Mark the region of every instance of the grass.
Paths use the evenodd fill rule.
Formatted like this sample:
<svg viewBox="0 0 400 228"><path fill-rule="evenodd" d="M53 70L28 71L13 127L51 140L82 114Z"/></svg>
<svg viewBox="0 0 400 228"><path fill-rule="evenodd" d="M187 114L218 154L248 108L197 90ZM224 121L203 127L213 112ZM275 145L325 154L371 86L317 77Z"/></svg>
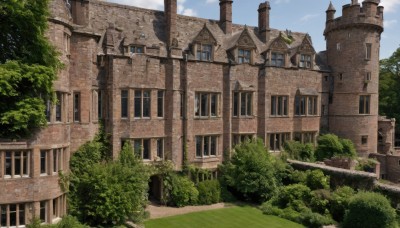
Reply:
<svg viewBox="0 0 400 228"><path fill-rule="evenodd" d="M230 208L218 209L175 216L145 221L145 227L148 228L190 228L232 228L236 227L240 228L247 227L255 228L259 227L266 228L264 227L273 228L302 228L303 226L299 224L274 216L265 215L259 210L253 207L247 206L235 206Z"/></svg>

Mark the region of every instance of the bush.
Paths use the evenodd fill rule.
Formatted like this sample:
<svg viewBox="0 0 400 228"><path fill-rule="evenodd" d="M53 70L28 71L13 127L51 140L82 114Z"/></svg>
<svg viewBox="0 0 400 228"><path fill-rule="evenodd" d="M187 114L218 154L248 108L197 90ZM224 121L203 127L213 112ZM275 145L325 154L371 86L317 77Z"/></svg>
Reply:
<svg viewBox="0 0 400 228"><path fill-rule="evenodd" d="M277 207L272 205L270 201L264 203L260 206L260 210L265 214L268 215L272 215L276 216L281 217L283 213L282 209L281 209Z"/></svg>
<svg viewBox="0 0 400 228"><path fill-rule="evenodd" d="M348 207L349 201L351 197L355 194L355 191L350 187L346 186L336 189L332 194L332 196L330 206L330 212L333 218L334 219L339 222L342 222L344 217L345 211Z"/></svg>
<svg viewBox="0 0 400 228"><path fill-rule="evenodd" d="M325 176L323 172L321 170L317 169L318 170L307 170L306 173L306 184L311 190L322 189L329 189L330 178L329 176Z"/></svg>
<svg viewBox="0 0 400 228"><path fill-rule="evenodd" d="M332 197L330 191L325 189L318 189L320 190L316 190L311 193L310 208L311 208L313 212L317 212L323 214L329 214L330 202Z"/></svg>
<svg viewBox="0 0 400 228"><path fill-rule="evenodd" d="M197 203L198 199L199 193L195 186L194 187L194 183L185 176L173 175L172 178L172 190L170 194L170 200L169 204L174 206L181 207L189 205L194 205Z"/></svg>
<svg viewBox="0 0 400 228"><path fill-rule="evenodd" d="M221 187L218 181L219 180L205 180L207 181L200 182L197 187L198 193L199 191L198 199L198 203L202 205L207 205L216 203L220 202L221 191Z"/></svg>
<svg viewBox="0 0 400 228"><path fill-rule="evenodd" d="M356 167L355 168L356 170L361 171L370 172L374 172L377 163L379 162L375 159L371 159L361 158L359 160L358 158L358 163Z"/></svg>
<svg viewBox="0 0 400 228"><path fill-rule="evenodd" d="M275 195L273 199L271 201L273 206L278 206L281 208L291 207L295 210L300 212L301 211L306 207L304 202L308 202L310 200L311 194L311 189L306 186L302 184L295 184L291 185L285 186L279 189L279 194Z"/></svg>
<svg viewBox="0 0 400 228"><path fill-rule="evenodd" d="M356 151L354 147L354 145L351 140L345 139L341 139L337 136L333 134L325 134L327 135L320 136L318 140L318 146L315 152L315 156L318 161L322 161L325 159L329 159L333 157L347 157L352 158L356 157Z"/></svg>
<svg viewBox="0 0 400 228"><path fill-rule="evenodd" d="M301 214L301 223L307 227L310 228L319 228L325 225L330 225L336 223L330 217L322 215L318 213L314 213L310 211L308 211L306 212Z"/></svg>
<svg viewBox="0 0 400 228"><path fill-rule="evenodd" d="M318 146L315 152L316 159L319 161L323 161L322 160L331 158L335 155L337 155L341 154L343 150L343 146L339 139L337 135L331 134L325 134L327 135L320 136L318 140Z"/></svg>
<svg viewBox="0 0 400 228"><path fill-rule="evenodd" d="M395 209L391 207L390 202L382 195L377 193L369 192L361 192L352 197L349 204L349 208L345 215L343 224L343 228L389 228L397 227L396 214Z"/></svg>
<svg viewBox="0 0 400 228"><path fill-rule="evenodd" d="M257 202L262 202L272 197L277 189L276 171L274 167L275 159L266 151L262 141L260 140L249 140L236 146L234 149L233 155L230 161L225 162L220 168L223 176L222 177L229 187L233 188L245 200Z"/></svg>
<svg viewBox="0 0 400 228"><path fill-rule="evenodd" d="M315 160L314 153L314 148L313 144L303 144L297 141L286 141L284 145L284 149L290 159L300 160L302 161L311 162Z"/></svg>

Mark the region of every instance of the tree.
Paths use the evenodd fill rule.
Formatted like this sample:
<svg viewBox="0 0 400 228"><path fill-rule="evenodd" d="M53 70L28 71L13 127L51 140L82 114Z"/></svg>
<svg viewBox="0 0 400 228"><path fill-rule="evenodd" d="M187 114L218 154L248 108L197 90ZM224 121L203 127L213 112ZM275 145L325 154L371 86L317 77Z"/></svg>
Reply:
<svg viewBox="0 0 400 228"><path fill-rule="evenodd" d="M224 181L226 181L227 185L237 191L246 200L258 202L262 202L269 199L273 195L277 188L277 181L275 176L274 159L266 150L261 140L254 140L252 141L247 141L240 144L235 147L231 160L220 166Z"/></svg>
<svg viewBox="0 0 400 228"><path fill-rule="evenodd" d="M49 15L48 8L48 0L12 0L10 1L2 1L0 8L0 26L3 30L0 34L0 137L5 138L18 138L29 136L36 128L45 126L47 122L45 114L45 100L54 100L52 85L56 77L57 69L61 67L61 64L57 57L57 53L55 49L45 37L45 32L47 28L47 20Z"/></svg>
<svg viewBox="0 0 400 228"><path fill-rule="evenodd" d="M398 121L400 118L400 64L400 47L388 58L380 61L380 67L379 90L379 114L391 118L396 118ZM400 126L397 122L396 127L396 132L400 131Z"/></svg>
<svg viewBox="0 0 400 228"><path fill-rule="evenodd" d="M389 200L382 195L378 193L368 192L360 192L351 198L348 208L348 210L345 215L343 224L343 228L387 228L391 228L398 227L396 219L396 213L395 209L391 207Z"/></svg>
<svg viewBox="0 0 400 228"><path fill-rule="evenodd" d="M107 161L102 155L102 148L106 147L107 143L100 140L99 134L95 137L96 140L89 142L82 146L71 158L71 190L69 195L70 203L70 213L78 218L81 222L86 223L92 226L103 226L108 227L114 225L122 224L128 219L136 221L140 221L144 213L144 208L147 202L148 183L150 175L149 167L143 164L138 157L134 155L131 144L126 142L117 161Z"/></svg>
<svg viewBox="0 0 400 228"><path fill-rule="evenodd" d="M319 137L318 142L318 146L315 152L316 160L321 161L325 159L329 159L333 157L348 157L352 158L356 157L356 152L353 144L351 140L345 139L341 139L337 136L333 134L327 134Z"/></svg>

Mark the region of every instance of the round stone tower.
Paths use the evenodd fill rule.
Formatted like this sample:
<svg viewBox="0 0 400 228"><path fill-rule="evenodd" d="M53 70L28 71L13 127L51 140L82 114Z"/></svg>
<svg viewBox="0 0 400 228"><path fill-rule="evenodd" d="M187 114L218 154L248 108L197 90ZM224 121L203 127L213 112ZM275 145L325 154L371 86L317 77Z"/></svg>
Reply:
<svg viewBox="0 0 400 228"><path fill-rule="evenodd" d="M329 131L342 137L353 141L356 147L357 152L362 156L366 156L377 151L378 99L379 65L380 36L383 31L383 7L379 6L380 0L364 0L361 6L357 0L352 0L351 4L344 5L341 17L335 18L335 9L331 2L327 11L327 19L324 34L327 44L327 62L331 69L331 73L332 79L329 110Z"/></svg>

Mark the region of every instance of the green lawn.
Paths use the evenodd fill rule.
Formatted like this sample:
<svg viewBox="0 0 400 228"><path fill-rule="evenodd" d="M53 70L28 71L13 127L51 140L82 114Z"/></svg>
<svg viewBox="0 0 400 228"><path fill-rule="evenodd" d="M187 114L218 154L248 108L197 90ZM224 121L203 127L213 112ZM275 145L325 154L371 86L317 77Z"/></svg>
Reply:
<svg viewBox="0 0 400 228"><path fill-rule="evenodd" d="M278 217L265 215L258 209L248 206L235 206L233 207L193 213L151 220L145 222L145 227L148 228L221 228L232 228L236 227L241 228L258 228L256 227L265 228L302 228L303 226Z"/></svg>

